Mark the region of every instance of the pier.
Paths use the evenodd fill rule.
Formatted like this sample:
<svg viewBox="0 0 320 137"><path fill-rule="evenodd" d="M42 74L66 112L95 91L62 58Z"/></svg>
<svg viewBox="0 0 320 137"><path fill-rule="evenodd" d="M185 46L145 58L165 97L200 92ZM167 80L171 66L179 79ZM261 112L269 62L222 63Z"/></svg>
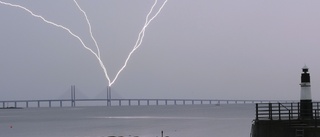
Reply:
<svg viewBox="0 0 320 137"><path fill-rule="evenodd" d="M292 100L228 100L206 99L76 99L73 95L71 99L64 99L42 100L16 100L4 101L0 101L0 108L20 108L39 107L37 108L44 107L65 107L88 106L140 106L161 105L208 105L215 104L213 105L228 104L242 104L265 103L272 103L283 102L281 103L295 102Z"/></svg>
<svg viewBox="0 0 320 137"><path fill-rule="evenodd" d="M256 104L256 117L252 126L251 137L320 137L320 116L319 118L320 112L320 102L313 102L310 114L311 112L311 117L306 117L300 113L305 111L301 109L303 109L300 102L294 103L262 103Z"/></svg>
<svg viewBox="0 0 320 137"><path fill-rule="evenodd" d="M313 102L311 95L311 88L309 68L305 65L302 69L301 77L300 90L300 101L295 103L280 103L282 102L274 103L264 103L256 104L256 117L252 126L251 133L251 137L320 137L320 121L319 112L320 102Z"/></svg>

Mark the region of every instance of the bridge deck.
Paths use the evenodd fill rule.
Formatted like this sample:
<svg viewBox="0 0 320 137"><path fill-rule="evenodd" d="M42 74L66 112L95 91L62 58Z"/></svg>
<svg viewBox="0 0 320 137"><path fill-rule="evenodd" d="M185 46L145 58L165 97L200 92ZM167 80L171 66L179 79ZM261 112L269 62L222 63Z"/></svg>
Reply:
<svg viewBox="0 0 320 137"><path fill-rule="evenodd" d="M224 100L202 99L54 99L52 100L16 100L4 101L0 101L0 108L16 108L27 107L25 108L32 107L66 107L85 106L102 106L100 105L107 106L127 106L154 105L193 105L214 104L218 105L223 104L239 104L264 103L291 102L295 102L291 100Z"/></svg>

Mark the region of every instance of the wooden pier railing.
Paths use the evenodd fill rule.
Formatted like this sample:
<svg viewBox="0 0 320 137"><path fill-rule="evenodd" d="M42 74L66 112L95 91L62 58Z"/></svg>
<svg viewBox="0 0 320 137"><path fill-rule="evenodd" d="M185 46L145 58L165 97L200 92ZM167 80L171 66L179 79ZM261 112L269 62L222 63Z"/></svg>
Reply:
<svg viewBox="0 0 320 137"><path fill-rule="evenodd" d="M300 103L298 102L287 103L283 103L277 102L279 103L257 103L256 106L256 120L287 120L300 119ZM319 119L320 103L320 102L313 102L312 105L313 106L312 111L313 118Z"/></svg>

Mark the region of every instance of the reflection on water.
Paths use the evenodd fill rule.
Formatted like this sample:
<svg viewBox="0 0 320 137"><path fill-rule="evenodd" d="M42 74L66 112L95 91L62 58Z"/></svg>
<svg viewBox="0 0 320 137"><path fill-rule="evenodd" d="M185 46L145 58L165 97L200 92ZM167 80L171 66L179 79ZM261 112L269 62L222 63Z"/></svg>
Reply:
<svg viewBox="0 0 320 137"><path fill-rule="evenodd" d="M245 137L249 136L250 132L251 123L254 117L254 104L243 104L233 105L232 104L219 106L211 105L167 106L138 106L106 107L89 107L67 108L44 108L12 109L0 110L0 130L1 136L14 137L87 137L97 137L120 136L127 137L131 136L148 137L161 137L161 131L164 131L164 136L175 137L210 137L214 136L227 137L236 136L241 137Z"/></svg>

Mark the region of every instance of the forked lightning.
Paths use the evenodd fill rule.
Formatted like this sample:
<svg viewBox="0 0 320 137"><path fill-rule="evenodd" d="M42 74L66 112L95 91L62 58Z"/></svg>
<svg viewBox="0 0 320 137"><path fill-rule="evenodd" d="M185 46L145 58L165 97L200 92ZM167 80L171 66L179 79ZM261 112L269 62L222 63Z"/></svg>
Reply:
<svg viewBox="0 0 320 137"><path fill-rule="evenodd" d="M62 25L53 22L46 19L40 15L34 13L30 10L23 6L6 2L0 1L0 4L13 7L19 8L29 13L33 16L37 18L39 18L44 22L62 29L66 31L71 35L77 39L79 40L83 47L89 51L95 56L99 63L101 68L102 68L106 78L108 82L108 86L111 87L117 79L120 74L125 68L126 67L128 62L132 55L141 45L142 44L146 29L151 22L156 18L166 4L168 0L164 0L164 1L158 10L154 13L153 11L156 6L159 0L155 0L153 5L152 6L145 19L145 23L138 35L138 37L134 46L130 53L128 55L123 65L116 74L116 75L112 81L109 76L106 68L101 58L101 56L99 46L93 35L92 30L91 24L88 17L87 16L86 12L82 9L76 0L73 0L76 5L83 14L85 18L89 28L89 31L91 38L94 42L97 49L97 53L87 46L79 36L75 34L68 28ZM153 12L154 14L151 18L149 17Z"/></svg>

